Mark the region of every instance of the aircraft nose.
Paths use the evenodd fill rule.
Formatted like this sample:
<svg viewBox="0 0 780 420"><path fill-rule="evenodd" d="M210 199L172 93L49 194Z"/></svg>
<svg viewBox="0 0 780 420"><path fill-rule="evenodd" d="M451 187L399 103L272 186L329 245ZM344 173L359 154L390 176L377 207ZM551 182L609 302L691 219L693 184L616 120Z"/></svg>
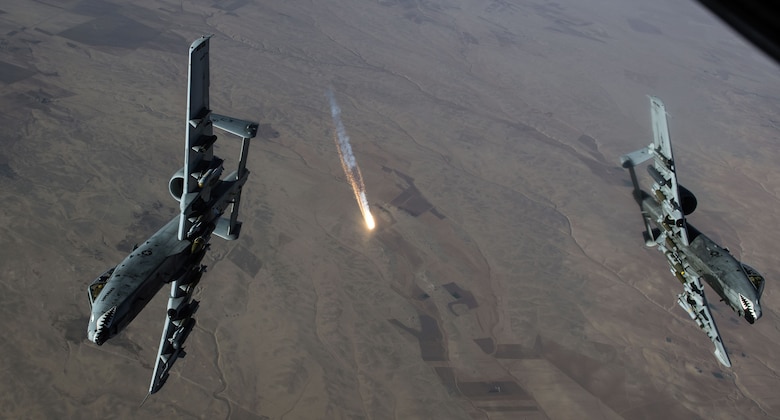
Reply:
<svg viewBox="0 0 780 420"><path fill-rule="evenodd" d="M95 330L94 325L90 325L90 327L87 332L88 332L88 339L92 342L98 345L102 345L102 342L97 341L96 339L98 338Z"/></svg>
<svg viewBox="0 0 780 420"><path fill-rule="evenodd" d="M99 346L103 344L109 337L111 324L118 307L114 306L94 320L96 314L93 314L88 330L88 339Z"/></svg>
<svg viewBox="0 0 780 420"><path fill-rule="evenodd" d="M760 305L757 299L755 301L745 296L741 292L738 295L741 305L745 319L751 324L761 317L761 310Z"/></svg>

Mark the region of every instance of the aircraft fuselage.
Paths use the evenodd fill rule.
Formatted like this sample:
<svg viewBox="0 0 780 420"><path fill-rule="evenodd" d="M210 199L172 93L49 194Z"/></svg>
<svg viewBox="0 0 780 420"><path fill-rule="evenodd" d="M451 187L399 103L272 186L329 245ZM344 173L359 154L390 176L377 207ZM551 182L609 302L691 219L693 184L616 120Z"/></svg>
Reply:
<svg viewBox="0 0 780 420"><path fill-rule="evenodd" d="M132 252L110 272L98 278L90 285L89 292L91 307L91 314L88 329L88 339L99 345L120 332L126 325L130 323L163 286L187 273L189 268L200 263L206 250L198 250L194 254L191 240L179 240L177 236L179 224L178 215Z"/></svg>
<svg viewBox="0 0 780 420"><path fill-rule="evenodd" d="M751 324L761 317L760 297L763 291L763 277L751 267L742 263L732 256L728 250L722 247L688 223L687 228L689 245L684 244L677 240L671 239L678 250L683 253L693 270L712 287L715 291L740 317L744 317ZM652 221L662 220L663 214L659 203L650 195L642 191L640 205L643 211L648 213ZM659 229L665 228L659 225Z"/></svg>

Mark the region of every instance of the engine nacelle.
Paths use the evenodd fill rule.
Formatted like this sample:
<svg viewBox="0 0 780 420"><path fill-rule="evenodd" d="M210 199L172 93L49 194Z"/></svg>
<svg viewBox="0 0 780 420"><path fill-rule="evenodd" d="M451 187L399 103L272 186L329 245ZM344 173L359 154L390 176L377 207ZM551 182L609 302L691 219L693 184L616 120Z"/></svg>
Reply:
<svg viewBox="0 0 780 420"><path fill-rule="evenodd" d="M183 167L175 173L170 179L169 184L169 191L173 198L180 202L183 193L184 187L184 178L185 170Z"/></svg>
<svg viewBox="0 0 780 420"><path fill-rule="evenodd" d="M697 200L694 194L687 189L683 186L678 184L678 193L680 200L680 206L683 212L686 216L694 212L697 206Z"/></svg>

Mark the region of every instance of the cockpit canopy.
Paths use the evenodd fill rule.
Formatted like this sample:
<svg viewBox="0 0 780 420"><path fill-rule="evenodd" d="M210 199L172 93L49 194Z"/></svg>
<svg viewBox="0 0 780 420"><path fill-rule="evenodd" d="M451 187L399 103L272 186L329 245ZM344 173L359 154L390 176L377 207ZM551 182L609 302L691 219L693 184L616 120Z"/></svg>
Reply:
<svg viewBox="0 0 780 420"><path fill-rule="evenodd" d="M88 296L89 300L90 308L92 307L94 302L97 298L107 282L113 272L115 267L108 270L96 279L89 285L88 290Z"/></svg>
<svg viewBox="0 0 780 420"><path fill-rule="evenodd" d="M746 264L743 263L742 266L750 281L754 288L756 289L758 296L761 296L764 286L764 280L763 276L754 269Z"/></svg>

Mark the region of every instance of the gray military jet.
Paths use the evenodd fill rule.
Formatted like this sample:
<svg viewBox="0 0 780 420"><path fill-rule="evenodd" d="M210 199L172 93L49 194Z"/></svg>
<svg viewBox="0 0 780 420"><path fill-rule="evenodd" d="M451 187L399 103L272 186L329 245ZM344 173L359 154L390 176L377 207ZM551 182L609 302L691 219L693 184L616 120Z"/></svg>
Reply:
<svg viewBox="0 0 780 420"><path fill-rule="evenodd" d="M206 268L201 262L208 248L212 233L229 241L239 238L241 223L237 220L242 188L249 175L246 164L250 139L256 136L258 123L213 114L209 107L209 35L192 42L189 51L189 77L184 166L170 178L169 192L180 203L180 213L142 244L136 247L121 263L102 274L89 285L88 292L91 314L88 329L88 339L100 346L128 325L164 285L170 283L171 289L163 331L148 395L157 392L164 384L175 361L185 355L183 344L195 325L194 314L200 302L192 299L193 292ZM213 126L242 138L242 149L237 170L222 178L223 161L212 152L217 137L213 134ZM229 205L231 207L228 218L223 216Z"/></svg>
<svg viewBox="0 0 780 420"><path fill-rule="evenodd" d="M656 246L665 256L672 272L683 285L683 293L678 295L678 303L709 337L715 346L714 354L723 366L730 367L731 363L706 301L701 282L701 278L740 316L752 324L762 315L759 301L764 287L764 279L756 270L734 258L728 251L686 222L685 216L691 214L697 206L697 201L693 193L677 183L676 173L664 104L657 98L649 96L654 140L649 146L623 156L621 160L623 167L629 169L634 189L633 195L641 210L645 225L644 237L647 246ZM652 158L653 164L646 167L653 181L652 194L641 190L634 170L635 166Z"/></svg>

